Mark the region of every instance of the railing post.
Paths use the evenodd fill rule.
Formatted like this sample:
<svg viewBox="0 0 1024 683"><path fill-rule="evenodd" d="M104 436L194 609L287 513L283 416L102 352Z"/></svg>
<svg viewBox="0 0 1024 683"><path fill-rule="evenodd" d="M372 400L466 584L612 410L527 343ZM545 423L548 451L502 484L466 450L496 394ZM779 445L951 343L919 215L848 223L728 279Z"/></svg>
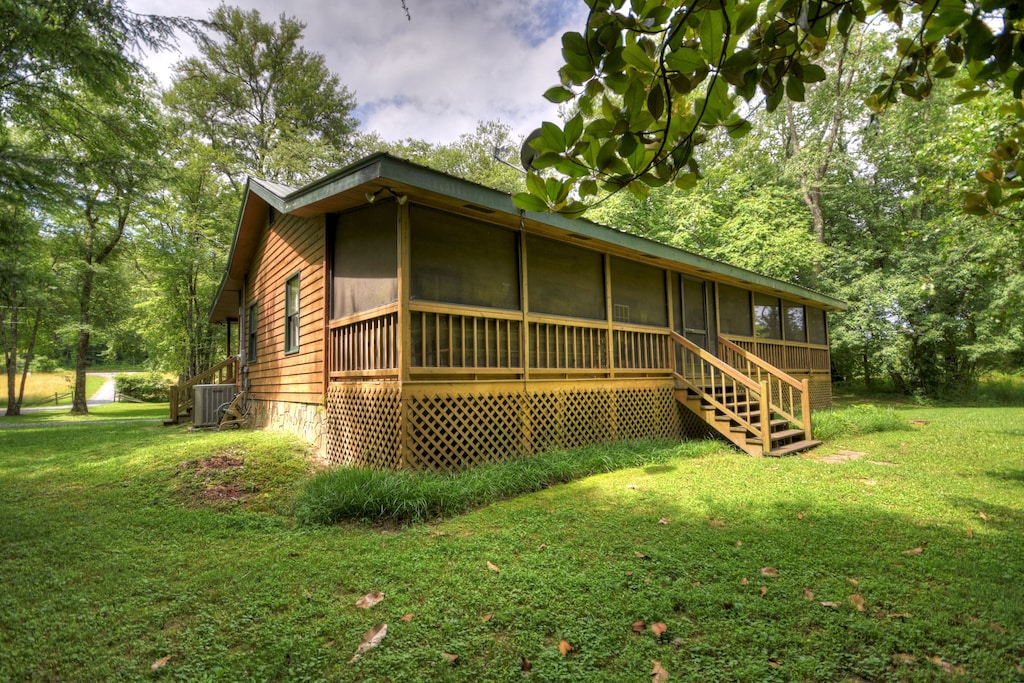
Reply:
<svg viewBox="0 0 1024 683"><path fill-rule="evenodd" d="M804 436L806 440L812 440L812 425L810 401L810 380L806 378L802 380L802 395L801 408L803 415Z"/></svg>
<svg viewBox="0 0 1024 683"><path fill-rule="evenodd" d="M760 381L761 394L760 399L760 424L762 440L762 455L767 453L772 449L771 432L771 397L769 385L768 381Z"/></svg>
<svg viewBox="0 0 1024 683"><path fill-rule="evenodd" d="M170 412L169 419L176 423L178 419L178 386L173 384L170 388L169 402L170 400L169 408Z"/></svg>

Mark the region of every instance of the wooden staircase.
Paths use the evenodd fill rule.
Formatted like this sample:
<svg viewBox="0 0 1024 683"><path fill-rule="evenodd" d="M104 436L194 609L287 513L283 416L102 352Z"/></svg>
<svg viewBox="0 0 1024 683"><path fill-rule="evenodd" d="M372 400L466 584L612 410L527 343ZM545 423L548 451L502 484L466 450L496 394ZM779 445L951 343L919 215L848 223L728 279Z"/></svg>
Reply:
<svg viewBox="0 0 1024 683"><path fill-rule="evenodd" d="M720 339L720 358L673 332L671 337L674 347L676 389L675 396L680 402L737 447L753 456L782 456L807 450L819 445L821 441L813 439L808 380L801 382L725 339Z"/></svg>

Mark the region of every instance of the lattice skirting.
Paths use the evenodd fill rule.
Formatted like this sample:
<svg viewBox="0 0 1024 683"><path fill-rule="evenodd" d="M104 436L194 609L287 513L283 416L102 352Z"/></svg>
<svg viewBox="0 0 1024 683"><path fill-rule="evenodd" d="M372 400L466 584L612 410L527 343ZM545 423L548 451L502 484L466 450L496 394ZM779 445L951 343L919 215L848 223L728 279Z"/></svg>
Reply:
<svg viewBox="0 0 1024 683"><path fill-rule="evenodd" d="M810 386L811 406L812 410L822 410L832 408L832 400L831 377L828 375L817 375L811 377Z"/></svg>
<svg viewBox="0 0 1024 683"><path fill-rule="evenodd" d="M696 438L708 435L707 426L675 400L670 385L650 386L605 384L596 386L529 389L514 385L456 391L451 386L403 388L398 382L373 384L333 384L327 394L327 459L332 463L362 466L377 469L415 469L454 470L559 448L574 448L598 443L647 438Z"/></svg>

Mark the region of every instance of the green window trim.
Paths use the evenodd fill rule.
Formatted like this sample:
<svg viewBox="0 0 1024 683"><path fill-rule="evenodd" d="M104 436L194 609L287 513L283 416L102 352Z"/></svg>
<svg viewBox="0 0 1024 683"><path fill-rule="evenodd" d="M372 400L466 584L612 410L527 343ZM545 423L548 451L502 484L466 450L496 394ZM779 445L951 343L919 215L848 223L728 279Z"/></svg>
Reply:
<svg viewBox="0 0 1024 683"><path fill-rule="evenodd" d="M300 274L297 273L287 279L285 286L285 294L284 341L284 348L285 354L298 353L300 341L299 336L300 312Z"/></svg>

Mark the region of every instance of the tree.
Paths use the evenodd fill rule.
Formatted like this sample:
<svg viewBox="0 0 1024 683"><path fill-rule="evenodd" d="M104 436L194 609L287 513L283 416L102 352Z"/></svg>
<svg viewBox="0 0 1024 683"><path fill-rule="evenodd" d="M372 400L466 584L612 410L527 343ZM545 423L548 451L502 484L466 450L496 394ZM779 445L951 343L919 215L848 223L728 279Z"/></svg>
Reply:
<svg viewBox="0 0 1024 683"><path fill-rule="evenodd" d="M218 169L238 187L246 174L289 184L298 185L335 169L346 156L345 145L358 125L351 114L356 104L353 94L327 69L323 56L299 47L305 24L282 13L276 25L264 22L257 10L248 11L222 4L210 13L209 32L197 38L200 55L178 62L172 86L163 98L173 114L188 122L187 128L221 155Z"/></svg>
<svg viewBox="0 0 1024 683"><path fill-rule="evenodd" d="M583 33L567 32L562 39L565 64L559 72L561 83L544 93L553 102L573 102L578 111L562 125L546 122L527 140L522 157L530 170L527 191L514 198L521 208L577 216L603 197L626 189L640 196L672 182L682 189L696 186L701 170L695 152L716 128L740 138L751 129L750 117L762 106L771 113L785 100L802 102L808 85L826 80L822 57L829 42L847 40L855 24L882 19L903 30L896 40L895 62L867 97L866 106L879 115L901 96L919 100L930 95L937 79L959 77L957 103L985 96L991 92L1012 92L1014 119L1000 134L989 167L978 175L986 190L967 194L964 209L970 213L987 214L1024 199L1022 144L1024 140L1024 46L1024 5L1014 2L959 0L868 0L701 0L685 4L677 0L654 0L625 4L623 0L587 0L590 10Z"/></svg>

